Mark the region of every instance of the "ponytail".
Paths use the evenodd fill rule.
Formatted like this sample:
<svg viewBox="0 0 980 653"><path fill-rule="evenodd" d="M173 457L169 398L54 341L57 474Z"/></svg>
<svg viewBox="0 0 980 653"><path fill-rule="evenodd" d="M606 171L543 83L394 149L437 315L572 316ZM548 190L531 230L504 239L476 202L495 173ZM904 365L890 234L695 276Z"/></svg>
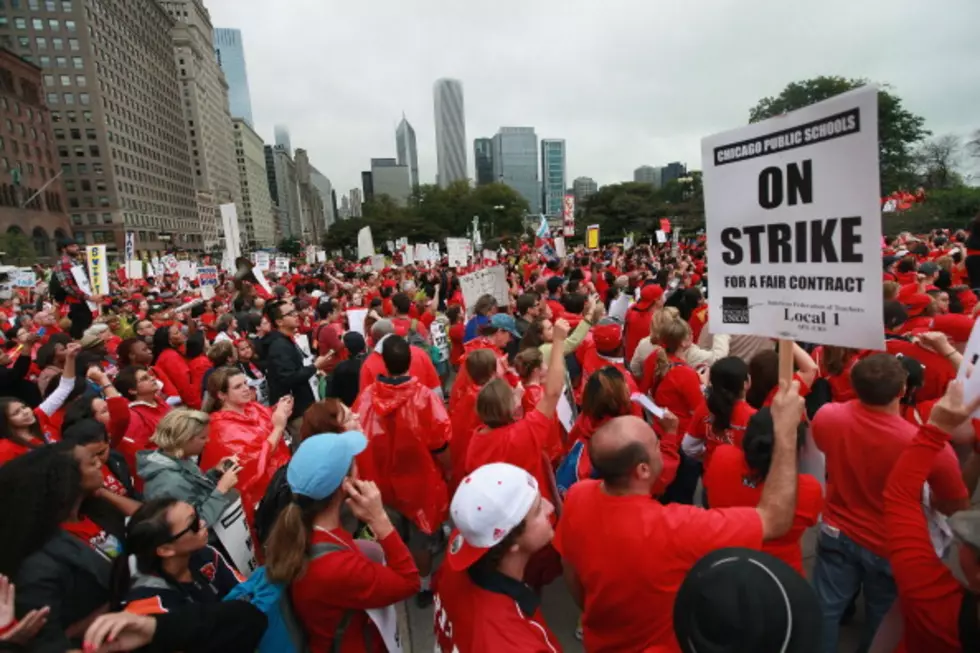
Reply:
<svg viewBox="0 0 980 653"><path fill-rule="evenodd" d="M720 433L731 427L732 413L737 402L741 399L749 373L748 365L741 359L737 357L726 357L714 363L710 371L710 388L706 401L707 407L713 418L712 428L715 433Z"/></svg>
<svg viewBox="0 0 980 653"><path fill-rule="evenodd" d="M313 521L331 502L333 495L324 499L316 501L301 495L293 495L293 499L278 516L266 541L266 575L272 583L291 583L301 576L305 570L308 559L307 552L313 528Z"/></svg>

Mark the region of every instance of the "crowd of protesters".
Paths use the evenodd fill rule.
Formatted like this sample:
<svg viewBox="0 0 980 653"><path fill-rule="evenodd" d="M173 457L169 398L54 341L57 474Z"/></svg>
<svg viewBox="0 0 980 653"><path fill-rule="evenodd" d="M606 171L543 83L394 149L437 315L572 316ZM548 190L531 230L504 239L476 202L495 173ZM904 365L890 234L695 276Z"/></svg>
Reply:
<svg viewBox="0 0 980 653"><path fill-rule="evenodd" d="M290 274L260 274L244 259L203 298L197 281L174 275L134 280L117 271L105 296L86 293L79 245L67 239L37 286L0 297L0 526L0 651L254 651L370 652L399 650L392 609L405 599L432 610L436 648L444 653L556 652L562 647L541 613L543 589L562 582L581 612L576 634L587 652L676 651L837 652L840 628L863 602L860 651L980 651L980 513L969 508L980 474L979 401L963 393L975 361L962 358L980 308L980 218L967 229L885 239L882 255L886 352L799 343L793 345L794 380L780 379L777 345L767 337L712 334L708 326L709 276L703 235L668 243L574 251L562 260L521 242L498 253L509 293L464 298L460 277L482 266L404 265L397 253L383 270L343 258L314 265L295 260ZM803 536L817 529L814 565L804 565Z"/></svg>

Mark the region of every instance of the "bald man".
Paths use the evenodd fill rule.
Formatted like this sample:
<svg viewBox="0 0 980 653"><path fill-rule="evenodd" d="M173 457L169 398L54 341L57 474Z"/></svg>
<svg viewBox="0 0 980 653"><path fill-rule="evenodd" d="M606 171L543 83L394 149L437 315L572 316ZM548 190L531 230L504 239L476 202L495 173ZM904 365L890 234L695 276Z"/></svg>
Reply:
<svg viewBox="0 0 980 653"><path fill-rule="evenodd" d="M802 415L803 401L796 384L782 389L773 404L775 439L773 463L758 507L708 510L681 504L662 505L650 497L663 467L658 439L652 428L643 420L629 415L613 419L598 430L590 440L589 453L597 480L580 481L569 490L553 544L563 557L566 580L578 605L585 608L582 619L585 648L591 653L644 650L680 651L673 630L673 606L676 593L691 567L707 553L726 547L761 548L763 541L780 537L791 528L796 500L796 428ZM678 419L668 413L661 422L668 434L676 432Z"/></svg>

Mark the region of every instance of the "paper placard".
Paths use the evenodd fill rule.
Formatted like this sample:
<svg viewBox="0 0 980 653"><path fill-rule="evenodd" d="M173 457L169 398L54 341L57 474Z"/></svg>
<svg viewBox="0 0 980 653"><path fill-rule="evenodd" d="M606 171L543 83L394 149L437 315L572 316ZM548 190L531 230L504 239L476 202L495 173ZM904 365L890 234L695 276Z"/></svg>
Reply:
<svg viewBox="0 0 980 653"><path fill-rule="evenodd" d="M265 289L270 295L274 294L271 287L264 274L263 270L255 266L252 271L257 280L263 289Z"/></svg>
<svg viewBox="0 0 980 653"><path fill-rule="evenodd" d="M164 255L160 260L165 274L178 274L179 263L176 257L172 255Z"/></svg>
<svg viewBox="0 0 980 653"><path fill-rule="evenodd" d="M559 398L556 410L557 415L566 432L571 432L575 420L573 407L569 400L566 392L563 392Z"/></svg>
<svg viewBox="0 0 980 653"><path fill-rule="evenodd" d="M609 317L618 319L623 322L625 322L626 313L630 305L630 298L628 294L621 294L610 304L609 311Z"/></svg>
<svg viewBox="0 0 980 653"><path fill-rule="evenodd" d="M493 295L501 307L507 307L510 301L509 288L506 278L506 272L503 266L488 267L466 275L459 277L460 286L468 314L481 296L487 294Z"/></svg>
<svg viewBox="0 0 980 653"><path fill-rule="evenodd" d="M252 257L254 266L253 271L254 273L254 269L265 271L269 270L271 266L271 255L267 252L254 252Z"/></svg>
<svg viewBox="0 0 980 653"><path fill-rule="evenodd" d="M139 259L134 259L126 262L126 274L129 279L142 279L144 276L143 261Z"/></svg>
<svg viewBox="0 0 980 653"><path fill-rule="evenodd" d="M662 230L658 230L655 232L657 243L659 244L663 244L667 242L666 234Z"/></svg>
<svg viewBox="0 0 980 653"><path fill-rule="evenodd" d="M371 265L375 272L379 272L386 267L385 258L383 255L375 255L371 257Z"/></svg>
<svg viewBox="0 0 980 653"><path fill-rule="evenodd" d="M202 287L208 286L213 287L218 285L218 277L217 268L212 266L205 266L197 268L197 275L199 283Z"/></svg>
<svg viewBox="0 0 980 653"><path fill-rule="evenodd" d="M306 261L308 265L313 265L316 261L316 248L311 245L307 247L305 253Z"/></svg>
<svg viewBox="0 0 980 653"><path fill-rule="evenodd" d="M407 266L415 264L414 253L414 248L410 246L406 246L402 252L402 262L403 266Z"/></svg>
<svg viewBox="0 0 980 653"><path fill-rule="evenodd" d="M126 232L125 238L124 261L128 263L130 261L135 257L135 246L136 232Z"/></svg>
<svg viewBox="0 0 980 653"><path fill-rule="evenodd" d="M221 515L215 524L211 525L212 531L219 540L227 553L230 561L238 570L241 574L247 577L253 573L259 566L255 554L251 535L246 520L240 495Z"/></svg>
<svg viewBox="0 0 980 653"><path fill-rule="evenodd" d="M368 311L368 309L349 309L347 312L349 328L351 330L366 336L364 327L365 321Z"/></svg>
<svg viewBox="0 0 980 653"><path fill-rule="evenodd" d="M595 250L599 248L599 225L591 225L587 227L586 238L586 249Z"/></svg>
<svg viewBox="0 0 980 653"><path fill-rule="evenodd" d="M468 263L468 257L470 249L470 243L467 239L461 238L447 238L446 241L448 256L448 262L451 267L465 267Z"/></svg>
<svg viewBox="0 0 980 653"><path fill-rule="evenodd" d="M554 239L555 248L556 254L559 259L564 259L567 255L565 240L564 236L559 236Z"/></svg>
<svg viewBox="0 0 980 653"><path fill-rule="evenodd" d="M702 139L702 162L707 235L706 246L713 283L709 295L709 331L713 334L750 335L864 349L884 350L880 237L882 232L879 189L878 88L867 86L777 117Z"/></svg>
<svg viewBox="0 0 980 653"><path fill-rule="evenodd" d="M156 278L162 277L164 273L164 269L162 264L157 256L153 256L151 259L151 265L153 276Z"/></svg>
<svg viewBox="0 0 980 653"><path fill-rule="evenodd" d="M438 350L439 362L448 361L450 352L450 345L445 324L439 320L434 320L430 326L430 333L433 346Z"/></svg>
<svg viewBox="0 0 980 653"><path fill-rule="evenodd" d="M278 274L289 274L290 270L290 259L287 257L275 257L275 272Z"/></svg>
<svg viewBox="0 0 980 653"><path fill-rule="evenodd" d="M484 249L482 252L482 258L484 261L488 261L496 263L498 261L498 257L497 252L490 250Z"/></svg>
<svg viewBox="0 0 980 653"><path fill-rule="evenodd" d="M326 262L326 252L323 250L318 250L316 253L316 260L318 263L322 263Z"/></svg>
<svg viewBox="0 0 980 653"><path fill-rule="evenodd" d="M361 260L374 256L375 252L372 233L370 227L363 227L358 233L358 259Z"/></svg>
<svg viewBox="0 0 980 653"><path fill-rule="evenodd" d="M314 365L315 358L312 352L309 335L298 333L294 335L293 340L297 347L303 353L303 366ZM309 379L309 383L314 398L319 400L319 380L318 376L315 372ZM328 326L325 328L332 328Z"/></svg>
<svg viewBox="0 0 980 653"><path fill-rule="evenodd" d="M89 282L91 284L92 294L101 295L108 295L110 291L108 272L108 264L105 245L86 246L86 251Z"/></svg>
<svg viewBox="0 0 980 653"><path fill-rule="evenodd" d="M33 288L37 283L36 273L30 269L21 269L16 271L12 276L14 286L20 288Z"/></svg>
<svg viewBox="0 0 980 653"><path fill-rule="evenodd" d="M658 419L663 417L665 413L664 409L655 404L651 398L644 394L640 393L633 393L631 396L631 401L638 404L648 412Z"/></svg>
<svg viewBox="0 0 980 653"><path fill-rule="evenodd" d="M178 274L181 279L188 279L196 277L196 264L190 261L178 261Z"/></svg>

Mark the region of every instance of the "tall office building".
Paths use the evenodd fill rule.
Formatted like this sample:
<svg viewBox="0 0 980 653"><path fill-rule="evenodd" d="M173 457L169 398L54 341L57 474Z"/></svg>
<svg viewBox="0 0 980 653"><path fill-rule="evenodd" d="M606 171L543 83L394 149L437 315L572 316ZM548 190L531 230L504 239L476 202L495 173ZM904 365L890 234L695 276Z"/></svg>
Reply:
<svg viewBox="0 0 980 653"><path fill-rule="evenodd" d="M410 188L414 189L414 187L420 184L417 147L415 131L404 115L396 130L396 138L397 160L398 165L408 167L410 178Z"/></svg>
<svg viewBox="0 0 980 653"><path fill-rule="evenodd" d="M537 151L537 138L533 127L501 127L493 139L493 173L494 179L511 187L527 200L530 214L535 215L541 213L541 196L538 176L539 166Z"/></svg>
<svg viewBox="0 0 980 653"><path fill-rule="evenodd" d="M492 183L495 181L493 170L493 150L492 139L488 138L476 138L474 142L475 180L477 185L484 185Z"/></svg>
<svg viewBox="0 0 980 653"><path fill-rule="evenodd" d="M290 134L288 127L286 125L278 124L274 126L274 138L276 146L285 149L287 155L292 156L292 150Z"/></svg>
<svg viewBox="0 0 980 653"><path fill-rule="evenodd" d="M679 162L671 162L662 168L662 185L665 185L671 181L677 180L686 176L687 172L686 165Z"/></svg>
<svg viewBox="0 0 980 653"><path fill-rule="evenodd" d="M654 189L658 189L662 187L662 168L646 165L638 167L634 172L634 182L639 183L647 183L652 185Z"/></svg>
<svg viewBox="0 0 980 653"><path fill-rule="evenodd" d="M339 212L340 219L346 220L351 218L350 203L348 195L343 195L341 198L341 202Z"/></svg>
<svg viewBox="0 0 980 653"><path fill-rule="evenodd" d="M434 95L438 183L444 189L456 181L468 179L463 90L461 81L453 79L439 79L434 86Z"/></svg>
<svg viewBox="0 0 980 653"><path fill-rule="evenodd" d="M281 215L280 233L283 238L302 238L303 231L299 192L295 163L290 155L284 147L277 145L273 149L275 181L277 187L276 194Z"/></svg>
<svg viewBox="0 0 980 653"><path fill-rule="evenodd" d="M7 128L3 135L3 145L0 149L0 233L22 233L32 239L37 260L50 263L57 254L57 240L71 234L64 184L57 171L57 152L49 111L43 101L41 69L25 61L9 51L0 49L0 101Z"/></svg>
<svg viewBox="0 0 980 653"><path fill-rule="evenodd" d="M161 0L160 4L175 20L171 31L182 94L186 133L189 140L197 190L197 201L205 248L210 249L219 246L224 236L217 207L222 204L233 203L237 205L238 216L242 215L240 180L234 154L235 147L234 132L228 106L228 84L214 56L213 29L208 11L199 0Z"/></svg>
<svg viewBox="0 0 980 653"><path fill-rule="evenodd" d="M269 190L264 144L261 138L243 118L234 118L235 151L241 187L242 201L242 212L239 216L240 230L242 241L249 249L271 247L275 245L276 226L274 220L273 205Z"/></svg>
<svg viewBox="0 0 980 653"><path fill-rule="evenodd" d="M543 212L549 216L560 216L563 212L563 200L566 189L566 147L564 139L541 139L541 164L542 204Z"/></svg>
<svg viewBox="0 0 980 653"><path fill-rule="evenodd" d="M362 197L364 202L371 202L374 198L374 188L372 171L361 171L362 187L363 192Z"/></svg>
<svg viewBox="0 0 980 653"><path fill-rule="evenodd" d="M375 198L386 194L399 206L406 206L413 190L410 181L411 175L409 166L400 165L396 159L390 158L372 158L371 167L372 191Z"/></svg>
<svg viewBox="0 0 980 653"><path fill-rule="evenodd" d="M297 183L300 204L301 230L305 242L320 242L327 229L326 220L325 202L318 189L313 183L312 176L312 169L306 149L297 148L295 154L295 163Z"/></svg>
<svg viewBox="0 0 980 653"><path fill-rule="evenodd" d="M353 188L349 192L350 200L349 205L350 217L357 218L362 217L362 200L361 189Z"/></svg>
<svg viewBox="0 0 980 653"><path fill-rule="evenodd" d="M311 182L320 194L324 205L325 230L335 223L337 218L335 205L336 199L336 195L333 189L331 181L324 175L318 171L315 167L311 166L310 177L311 175Z"/></svg>
<svg viewBox="0 0 980 653"><path fill-rule="evenodd" d="M233 117L244 119L250 127L254 127L242 33L240 29L216 28L214 34L215 54L219 65L224 73L229 89L229 106L230 112Z"/></svg>
<svg viewBox="0 0 980 653"><path fill-rule="evenodd" d="M124 249L124 231L136 231L138 249L159 250L170 244L193 250L203 249L203 238L195 206L194 180L183 122L181 92L177 77L170 34L173 21L156 0L86 3L80 0L38 1L0 2L0 45L41 68L44 95L58 157L46 162L47 173L60 166L72 227L80 241L106 244L112 258ZM31 128L23 127L25 134L4 134L10 158L13 139L27 140ZM22 155L17 161L27 167L41 163ZM22 183L40 186L29 174L22 177Z"/></svg>
<svg viewBox="0 0 980 653"><path fill-rule="evenodd" d="M576 202L577 206L593 195L598 192L598 185L591 177L579 177L574 180L572 189Z"/></svg>

